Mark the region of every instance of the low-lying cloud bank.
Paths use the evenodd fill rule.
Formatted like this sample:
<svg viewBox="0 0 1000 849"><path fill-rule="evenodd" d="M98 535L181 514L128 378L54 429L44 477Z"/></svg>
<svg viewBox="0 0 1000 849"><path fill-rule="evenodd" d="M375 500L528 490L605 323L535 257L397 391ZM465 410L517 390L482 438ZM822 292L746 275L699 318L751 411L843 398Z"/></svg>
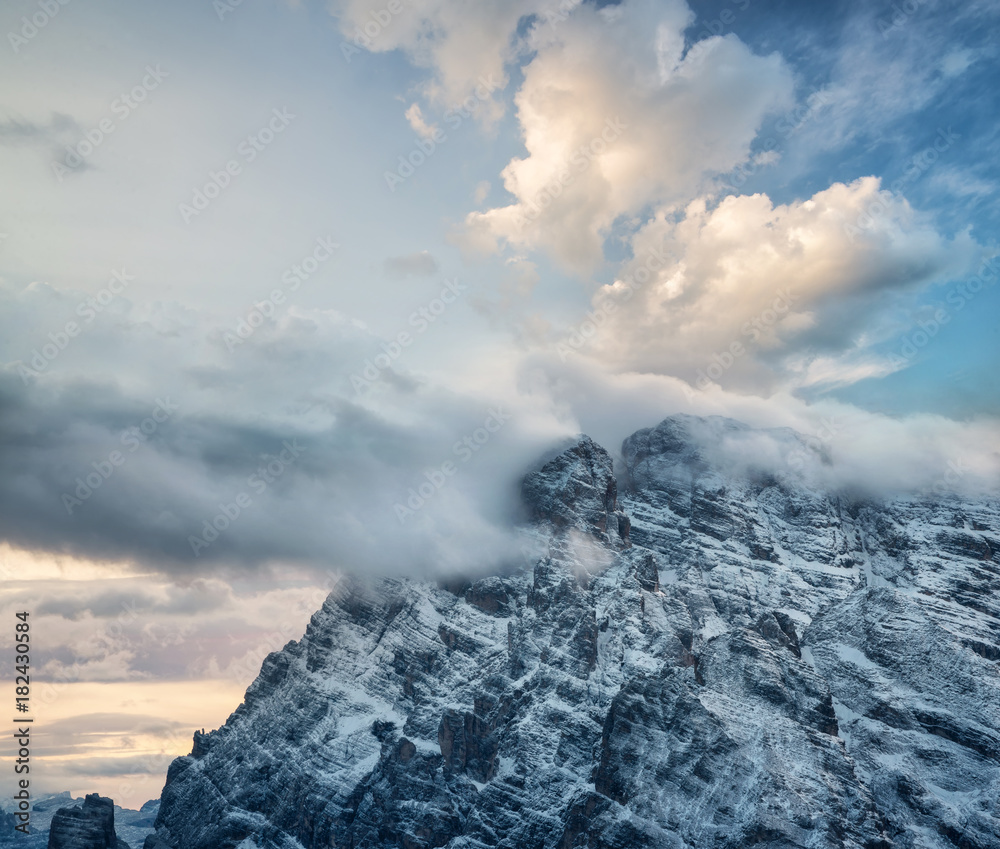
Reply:
<svg viewBox="0 0 1000 849"><path fill-rule="evenodd" d="M728 417L751 426L749 433L729 435L724 443L717 442L711 425L705 426L702 442L718 468L739 473L751 466L786 480L833 491L853 491L874 497L963 495L969 497L996 496L1000 470L1000 422L988 416L961 422L936 414L916 414L899 419L826 398L809 404L789 392L779 392L767 397L727 392L715 384L699 392L684 381L671 376L609 370L586 358L563 361L554 352L526 357L520 364L521 388L540 404L548 405L554 417L588 434L615 455L624 438L640 428L654 426L673 413ZM784 427L802 436L800 440L760 431Z"/></svg>
<svg viewBox="0 0 1000 849"><path fill-rule="evenodd" d="M896 420L830 401L808 405L787 393L764 398L727 393L715 386L699 392L674 376L621 372L585 356L564 362L556 353L515 354L491 367L493 374L510 373L509 387L492 394L459 393L394 365L385 367L363 393L350 378L381 351L379 340L337 314L293 311L260 327L238 350L230 352L210 317L163 307L141 313L126 304L89 337L80 336L41 372L30 368L32 336L24 327L38 327L42 308L50 318L79 297L36 285L19 294L5 293L6 338L0 387L0 436L7 447L0 462L0 535L17 547L129 562L185 575L209 568L295 562L317 568L389 573L421 573L494 568L517 556L518 481L546 449L584 430L615 454L623 438L676 412L728 415L760 427L792 427L813 441L831 463L814 465L812 451L793 461L778 446L762 449L762 437L725 446L719 463L740 465L744 453L821 485L888 493L943 488L983 492L997 478L1000 437L995 421L956 422L931 414ZM114 379L107 364L121 364Z"/></svg>
<svg viewBox="0 0 1000 849"><path fill-rule="evenodd" d="M509 397L460 395L387 365L381 340L335 313L291 311L260 326L233 351L224 339L224 325L187 310L158 307L139 312L122 299L116 311L63 344L63 319L82 296L36 285L20 293L4 292L5 337L0 376L0 436L7 448L0 462L0 533L14 545L179 570L201 570L208 564L260 565L281 559L370 571L447 570L478 561L487 569L511 554L509 533L519 472L557 434L558 424L541 420L524 404L514 410ZM370 366L374 381L356 381ZM56 342L37 331L52 326Z"/></svg>

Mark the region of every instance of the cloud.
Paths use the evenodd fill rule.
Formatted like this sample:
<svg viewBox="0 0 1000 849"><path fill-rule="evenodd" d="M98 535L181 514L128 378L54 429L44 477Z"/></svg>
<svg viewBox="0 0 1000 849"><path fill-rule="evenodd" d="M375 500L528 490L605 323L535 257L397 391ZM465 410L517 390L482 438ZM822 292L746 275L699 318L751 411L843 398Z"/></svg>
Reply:
<svg viewBox="0 0 1000 849"><path fill-rule="evenodd" d="M767 393L778 387L839 385L891 372L895 367L876 347L898 329L884 317L893 306L933 283L943 282L969 271L984 253L966 234L947 240L900 196L882 191L878 178L866 177L849 184L837 183L805 200L776 205L764 194L729 196L714 204L704 198L690 203L680 214L669 207L661 209L631 237L632 259L624 265L615 282L598 290L591 311L597 325L586 339L566 337L560 350L593 356L620 369L675 375L700 388L712 380L731 388Z"/></svg>
<svg viewBox="0 0 1000 849"><path fill-rule="evenodd" d="M66 155L69 147L78 143L84 135L83 129L73 117L62 113L52 112L47 123L14 118L0 119L0 147L23 147L34 148L45 151L52 162L57 162L66 169L61 173L81 173L96 167L84 158L75 155L71 157Z"/></svg>
<svg viewBox="0 0 1000 849"><path fill-rule="evenodd" d="M497 297L477 296L470 300L472 307L490 320L492 324L505 327L523 340L530 337L537 343L541 337L531 332L532 316L524 314L524 308L540 280L540 275L536 264L522 256L516 256L505 259L505 271L497 286Z"/></svg>
<svg viewBox="0 0 1000 849"><path fill-rule="evenodd" d="M148 774L161 775L165 758L147 755L97 757L90 755L84 760L63 759L57 766L67 776L88 776L115 777Z"/></svg>
<svg viewBox="0 0 1000 849"><path fill-rule="evenodd" d="M388 355L393 343L333 309L290 307L227 350L235 319L165 301L138 306L119 296L62 349L57 341L87 295L40 284L0 295L0 435L11 448L0 460L0 533L23 547L139 563L180 575L236 564L259 570L274 562L305 562L316 568L426 569L506 556L516 479L540 446L586 420L554 385L539 395L510 388L520 351L554 339L548 323L586 303L589 290L569 289L537 254L547 253L577 272L592 270L610 243L635 255L618 276L624 279L654 248L668 258L648 286L626 303L616 284L598 291L593 307L622 302L581 351L614 374L693 380L735 341L755 343L720 380L735 391L780 392L852 382L886 367L873 356L897 298L945 278L976 250L966 236L945 240L899 197L851 242L844 227L875 202L875 181L842 184L781 204L762 194L721 200L710 192L714 176L751 157L761 122L792 107L793 74L778 55L757 55L733 35L686 44L693 15L684 3L629 0L619 5L430 3L389 14L384 3L349 0L332 5L348 43L356 37L374 52L401 51L430 74L409 119L431 126L435 108L465 96L481 75L519 80L514 102L525 149L502 170L508 202L494 188L488 209L466 219L466 237L491 249L508 246L494 292L473 302L492 327L517 333L514 345L471 328L424 355ZM404 524L394 509L433 476L496 405L513 411L511 420ZM421 253L388 259L385 272L401 276L433 272L435 257ZM659 394L644 417L629 416L628 427L648 426L677 407ZM122 439L155 413L162 398L177 408L132 443ZM351 383L377 357L392 360L362 392ZM92 610L67 605L51 611L86 621L108 608L99 598ZM7 126L8 138L44 135L41 118L33 125ZM203 550L192 551L190 537L212 533L214 524L225 525ZM774 300L784 287L795 297L779 317ZM439 381L417 371L422 368L462 371ZM751 341L742 328L756 317L764 326ZM241 494L251 503L226 525ZM281 470L268 481L256 471L271 464ZM81 237L75 249L86 253L96 241ZM547 297L551 313L529 312ZM449 313L437 328L464 323ZM221 241L205 241L217 258ZM463 197L483 174L473 173Z"/></svg>
<svg viewBox="0 0 1000 849"><path fill-rule="evenodd" d="M0 535L18 547L137 564L182 577L234 569L256 572L278 563L313 568L422 573L497 568L521 555L512 525L519 511L517 491L521 474L550 443L588 425L586 396L567 401L560 382L541 381L542 392L512 381L522 354L515 348L477 367L491 388L451 389L410 370L403 348L392 360L383 341L335 312L294 308L262 324L233 351L223 340L226 323L209 314L160 305L138 308L123 300L97 317L34 375L24 371L37 353L48 356L81 294L35 284L20 292L0 291L0 437L11 449L0 456ZM856 349L857 315L897 289L924 285L961 261L962 242L950 243L926 228L903 203L893 203L850 251L843 224L875 197L875 181L833 187L809 200L776 207L764 196L729 198L712 208L696 202L679 221L658 213L632 240L637 257L654 247L674 259L628 302L613 286L600 290L594 304L622 300L580 358L617 372L694 373L734 339L744 339L742 324L772 306L776 289L790 287L797 293L787 314L765 327L755 349L729 372L737 389L769 381L768 366L798 384L817 380L821 359L794 360L813 352L835 358ZM135 593L158 618L225 609L226 596L189 588L184 594ZM484 300L476 306L499 323L530 295L539 275L531 261L517 259L498 303ZM154 648L126 640L92 658L89 676L115 680ZM83 626L114 609L118 597L110 592L73 601L56 593L47 610ZM614 440L680 409L659 390L642 417L622 414ZM377 360L389 362L361 392L352 380ZM525 321L521 350L532 350L545 329ZM150 669L170 665L168 639Z"/></svg>
<svg viewBox="0 0 1000 849"><path fill-rule="evenodd" d="M411 127L415 132L423 138L429 138L435 135L440 129L435 125L428 124L423 115L419 105L414 103L405 111L405 116Z"/></svg>
<svg viewBox="0 0 1000 849"><path fill-rule="evenodd" d="M16 145L21 144L51 146L56 146L80 134L80 127L73 117L60 113L52 113L47 123L40 123L12 118L0 121L0 145Z"/></svg>
<svg viewBox="0 0 1000 849"><path fill-rule="evenodd" d="M38 727L32 751L46 764L32 783L38 796L68 790L75 795L97 791L112 797L117 804L136 808L149 798L158 796L171 759L190 751L193 728L220 726L241 698L247 682L239 684L224 680L186 680L179 682L124 681L120 683L55 684L60 698L44 700L45 724ZM50 678L32 696L40 701L54 684ZM0 787L6 796L11 790L11 778L1 776Z"/></svg>
<svg viewBox="0 0 1000 849"><path fill-rule="evenodd" d="M167 571L134 576L125 564L107 564L96 579L70 562L62 579L7 579L0 602L0 614L11 616L15 610L30 609L47 639L36 648L34 662L45 681L53 685L38 693L46 706L54 699L62 703L69 696L64 690L81 682L174 681L197 675L247 685L256 674L265 655L301 635L309 619L339 577L335 572L323 577L285 564L271 572L249 578L245 570L216 570L216 577L190 580ZM39 551L24 557L12 574L29 576L43 571L32 566L48 559Z"/></svg>
<svg viewBox="0 0 1000 849"><path fill-rule="evenodd" d="M418 4L400 3L398 13L391 12L383 0L330 0L329 9L337 17L344 39L343 50L363 48L372 52L404 51L417 66L432 69L432 78L423 86L425 97L446 109L457 106L485 79L502 88L507 82L506 66L516 55L518 47L515 37L519 22L549 4L538 0L515 0L511 2L479 4L432 0ZM503 106L494 100L478 114L481 119L490 122L502 114Z"/></svg>
<svg viewBox="0 0 1000 849"><path fill-rule="evenodd" d="M930 129L930 136L940 128L927 120L940 120L943 109L921 115L921 111L943 98L955 98L960 77L986 55L982 49L967 46L976 40L974 34L992 30L999 16L995 3L921 3L902 14L896 9L854 3L832 50L816 49L817 58L806 72L821 76L826 109L823 121L810 121L795 142L809 153L842 149L861 139L873 145L885 145L888 153L897 156Z"/></svg>
<svg viewBox="0 0 1000 849"><path fill-rule="evenodd" d="M490 182L486 180L481 180L475 187L473 194L473 199L476 204L482 203L488 195L491 188Z"/></svg>
<svg viewBox="0 0 1000 849"><path fill-rule="evenodd" d="M70 732L79 737L88 735L153 734L158 735L174 732L188 732L187 726L183 723L162 718L156 715L118 712L100 712L96 713L81 714L46 723L46 733L56 736ZM59 754L64 752L49 749L49 754ZM68 746L67 751L71 750L73 746Z"/></svg>
<svg viewBox="0 0 1000 849"><path fill-rule="evenodd" d="M192 616L231 607L233 600L231 589L226 583L211 580L195 579L182 586L159 587L156 595L136 586L108 591L99 583L83 582L76 584L65 582L50 589L43 600L34 604L36 614L40 616L52 615L75 621L85 618L96 619L134 618L140 615L147 621L154 616Z"/></svg>
<svg viewBox="0 0 1000 849"><path fill-rule="evenodd" d="M439 268L437 260L427 251L421 251L407 255L389 258L384 262L385 271L393 277L424 276L429 276L435 273Z"/></svg>
<svg viewBox="0 0 1000 849"><path fill-rule="evenodd" d="M34 611L38 616L55 615L71 620L76 620L87 614L96 617L106 617L120 614L124 607L148 608L156 602L151 596L140 594L117 592L103 592L95 597L87 599L81 598L78 591L71 596L57 597L49 597Z"/></svg>
<svg viewBox="0 0 1000 849"><path fill-rule="evenodd" d="M993 497L1000 472L1000 420L985 416L961 422L933 412L897 417L871 412L827 397L809 402L781 390L767 397L725 390L716 386L694 393L685 382L670 376L617 371L594 359L561 360L553 354L534 354L523 359L519 371L521 392L534 398L540 410L545 408L571 432L585 432L617 456L623 439L640 428L653 426L670 414L687 413L699 416L724 416L762 429L790 429L798 434L749 432L730 437L724 445L714 438L711 422L705 428L702 443L711 447L712 461L731 474L752 466L829 492L860 492L878 498L924 494L940 499L940 492L956 492L973 497Z"/></svg>
<svg viewBox="0 0 1000 849"><path fill-rule="evenodd" d="M381 414L334 395L316 396L308 406L332 421L316 428L303 416L254 423L240 415L180 413L131 455L118 422L137 417L136 402L105 386L72 381L49 394L36 385L25 387L8 372L0 388L6 404L2 438L18 444L20 453L2 462L8 485L0 485L0 532L16 545L193 569L210 562L266 563L278 557L319 563L360 564L386 569L412 555L410 534L401 527L392 507L425 481L424 473L456 458L452 444L481 425L489 407L425 387L395 398L396 415ZM424 565L451 560L481 533L501 543L502 532L478 511L487 505L474 503L476 478L459 480L436 500L448 504L456 535L425 541L439 551L425 550ZM400 416L405 406L414 420L408 424ZM435 409L441 417L435 425L426 419ZM191 543L198 538L208 543L201 549ZM115 466L115 452L126 461ZM30 421L40 428L26 433Z"/></svg>
<svg viewBox="0 0 1000 849"><path fill-rule="evenodd" d="M748 158L751 144L767 114L787 109L792 103L792 74L778 55L757 56L734 36L707 38L684 51L684 32L694 17L684 2L655 3L650 0L632 0L600 9L588 4L580 5L557 27L537 26L532 32L535 55L523 69L524 81L514 98L527 156L511 160L502 173L505 188L516 200L511 204L467 215L465 243L489 252L503 245L547 251L567 267L584 273L601 260L603 243L617 220L637 216L650 204L668 204L688 200L710 175L727 171Z"/></svg>
<svg viewBox="0 0 1000 849"><path fill-rule="evenodd" d="M181 575L234 564L254 570L278 560L326 568L415 571L497 565L517 549L509 529L518 476L551 432L527 410L508 421L505 398L486 392L458 394L408 371L405 357L376 372L363 393L351 382L385 352L382 340L335 313L295 309L261 326L236 349L228 351L221 324L210 315L155 306L139 309L122 300L67 341L58 336L82 295L46 286L33 286L20 292L1 290L0 439L13 448L0 458L0 534L17 547L137 563ZM464 443L482 430L495 409L504 423L487 445ZM447 464L456 471L425 497L414 496ZM420 501L413 520L401 519L397 505ZM114 378L94 379L93 374L109 375L112 362L122 365ZM79 615L64 605L58 612ZM52 335L66 344L61 352Z"/></svg>
<svg viewBox="0 0 1000 849"><path fill-rule="evenodd" d="M940 166L929 176L928 181L932 187L957 199L964 199L968 201L995 196L998 187L996 181L989 179L985 179L977 174L974 168L963 166Z"/></svg>
<svg viewBox="0 0 1000 849"><path fill-rule="evenodd" d="M945 77L950 79L959 76L967 70L975 62L976 57L973 51L969 50L955 50L948 53L941 62L941 70Z"/></svg>

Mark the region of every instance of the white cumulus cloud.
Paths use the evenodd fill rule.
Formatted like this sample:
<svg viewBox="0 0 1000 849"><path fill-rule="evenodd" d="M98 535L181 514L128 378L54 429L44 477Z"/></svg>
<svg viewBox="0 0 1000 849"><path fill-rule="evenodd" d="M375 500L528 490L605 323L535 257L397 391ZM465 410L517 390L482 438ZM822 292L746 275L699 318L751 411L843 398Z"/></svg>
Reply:
<svg viewBox="0 0 1000 849"><path fill-rule="evenodd" d="M584 272L601 259L603 242L616 219L639 215L648 205L682 202L695 194L706 176L731 169L745 158L766 114L790 107L793 87L791 73L778 55L757 56L735 36L713 37L699 42L684 54L684 31L694 18L685 3L632 0L614 7L579 6L558 27L538 26L533 33L534 58L524 67L524 81L514 100L528 155L513 159L503 171L503 183L515 202L466 217L468 243L490 251L503 244L548 251L566 266Z"/></svg>

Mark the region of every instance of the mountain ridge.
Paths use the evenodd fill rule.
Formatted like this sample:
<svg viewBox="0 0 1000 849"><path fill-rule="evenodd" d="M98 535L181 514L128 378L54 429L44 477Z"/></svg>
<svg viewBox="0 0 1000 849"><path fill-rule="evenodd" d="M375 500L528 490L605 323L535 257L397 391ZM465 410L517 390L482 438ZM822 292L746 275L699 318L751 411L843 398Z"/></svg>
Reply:
<svg viewBox="0 0 1000 849"><path fill-rule="evenodd" d="M519 571L441 586L416 579L342 580L313 617L303 638L268 656L242 703L221 729L196 737L192 753L171 764L149 849L345 847L526 847L542 849L721 846L1000 847L1000 672L1000 524L996 499L853 501L748 467L733 474L716 467L702 434L756 433L738 421L671 417L624 440L622 493L607 452L585 436L526 476L522 493L533 523L526 532L544 553ZM779 432L789 450L815 451L804 436Z"/></svg>

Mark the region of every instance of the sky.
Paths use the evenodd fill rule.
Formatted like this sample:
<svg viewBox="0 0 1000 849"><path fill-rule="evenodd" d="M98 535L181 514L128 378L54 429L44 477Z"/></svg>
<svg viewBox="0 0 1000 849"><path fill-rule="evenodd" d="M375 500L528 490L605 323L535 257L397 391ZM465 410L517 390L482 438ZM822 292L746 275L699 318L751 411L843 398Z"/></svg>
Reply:
<svg viewBox="0 0 1000 849"><path fill-rule="evenodd" d="M997 190L1000 10L993 2L600 1L310 0L7 1L0 13L0 617L30 610L37 719L35 792L100 792L132 807L158 795L169 758L189 750L192 729L217 727L239 703L266 653L298 637L340 574L467 574L501 568L525 556L517 532L519 479L538 457L584 432L616 454L623 438L672 414L727 415L760 427L792 427L813 438L833 464L811 470L823 485L875 493L994 492L1000 465L1000 306Z"/></svg>

